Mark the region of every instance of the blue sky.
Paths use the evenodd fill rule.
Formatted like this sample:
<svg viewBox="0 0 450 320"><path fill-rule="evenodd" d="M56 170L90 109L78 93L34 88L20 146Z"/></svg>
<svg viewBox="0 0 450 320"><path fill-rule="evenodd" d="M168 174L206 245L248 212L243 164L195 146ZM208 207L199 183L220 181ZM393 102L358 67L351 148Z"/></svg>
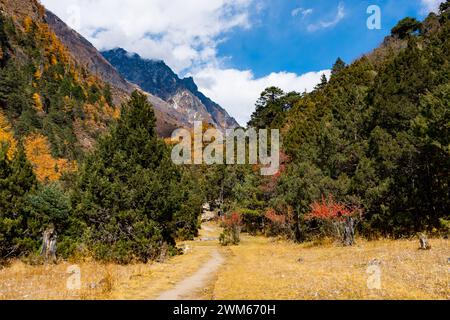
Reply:
<svg viewBox="0 0 450 320"><path fill-rule="evenodd" d="M420 1L402 0L359 1L317 0L313 1L303 0L273 0L266 3L264 8L259 14L255 11L253 19L257 22L249 29L235 29L227 35L227 40L218 46L219 56L231 57L227 62L229 67L240 69L251 69L258 78L273 72L288 71L300 74L310 71L327 69L333 64L337 57L342 57L345 61L350 62L364 53L368 52L378 46L396 23L405 16L423 18L424 8ZM369 30L366 26L366 21L369 16L366 12L367 8L374 4L379 5L382 11L382 30ZM337 14L340 3L344 8L344 18L334 26L314 31L308 31L308 26L320 20L331 21ZM309 10L305 16L301 14L293 15L298 8Z"/></svg>
<svg viewBox="0 0 450 320"><path fill-rule="evenodd" d="M246 123L254 109L254 104L260 93L268 86L275 85L287 91L301 91L314 89L322 74L329 75L332 65L339 56L348 63L377 47L398 21L407 16L423 19L430 11L435 11L441 1L432 0L243 0L128 0L125 5L122 0L42 0L43 4L59 16L70 26L87 38L100 50L121 47L131 52L135 52L146 58L163 60L181 76L192 75L202 91L225 108L242 124ZM371 5L378 5L381 11L381 30L369 30L366 23L369 16L366 9Z"/></svg>

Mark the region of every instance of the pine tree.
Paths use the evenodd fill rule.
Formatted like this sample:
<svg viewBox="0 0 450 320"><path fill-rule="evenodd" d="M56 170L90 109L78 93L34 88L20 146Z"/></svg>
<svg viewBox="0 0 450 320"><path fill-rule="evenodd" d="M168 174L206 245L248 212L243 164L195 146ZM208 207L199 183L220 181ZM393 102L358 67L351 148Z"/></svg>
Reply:
<svg viewBox="0 0 450 320"><path fill-rule="evenodd" d="M403 19L391 30L391 34L400 38L401 39L403 39L412 34L416 32L421 30L422 26L422 24L417 20L414 18L408 17Z"/></svg>
<svg viewBox="0 0 450 320"><path fill-rule="evenodd" d="M449 39L450 21L442 15L437 17L433 14L424 22L423 33L420 22L406 18L392 31L395 36L406 39L401 49L379 48L387 56L380 61L373 55L361 58L347 67L345 72L327 85L325 77L317 89L327 88L304 95L287 115L286 132L282 143L293 160L279 181L277 193L271 202L280 206L282 212L288 212L288 207L292 208L295 217L307 233L314 233L315 226L301 220L302 215L309 210L312 202L330 194L341 202L364 208L365 221L360 230L367 234L381 234L395 236L404 236L440 227L439 219L447 220L450 205L449 180L450 165L448 148L449 96L448 76L449 72ZM398 44L398 39L389 39Z"/></svg>
<svg viewBox="0 0 450 320"><path fill-rule="evenodd" d="M171 162L168 147L157 137L154 112L145 95L134 91L129 102L122 107L122 116L109 135L100 140L97 151L88 158L81 171L74 198L78 215L88 227L90 244L96 258L126 263L133 260L146 261L159 255L164 244L173 245L177 222L174 216L182 210L182 204L187 202L186 190L182 185L182 174Z"/></svg>
<svg viewBox="0 0 450 320"><path fill-rule="evenodd" d="M326 87L327 83L328 85L328 80L325 74L322 74L320 82L315 88L315 90L321 90Z"/></svg>
<svg viewBox="0 0 450 320"><path fill-rule="evenodd" d="M439 9L440 13L443 14L447 13L447 12L450 8L450 0L446 0L446 1L441 3Z"/></svg>
<svg viewBox="0 0 450 320"><path fill-rule="evenodd" d="M9 44L7 36L5 29L6 19L3 15L4 14L0 13L0 68L2 68L5 66L9 56L8 52L9 46Z"/></svg>
<svg viewBox="0 0 450 320"><path fill-rule="evenodd" d="M73 246L79 239L79 233L80 226L71 213L70 198L62 188L58 182L45 185L39 185L36 191L29 194L26 199L27 232L24 236L23 242L27 247L28 251L38 250L41 245L41 239L44 232L51 226L54 228L58 236L57 251L58 256L62 254L63 257L68 257L73 251Z"/></svg>
<svg viewBox="0 0 450 320"><path fill-rule="evenodd" d="M334 76L335 75L336 75L346 68L347 65L346 64L341 58L338 58L332 68L331 74Z"/></svg>
<svg viewBox="0 0 450 320"><path fill-rule="evenodd" d="M37 182L32 170L31 166L27 160L22 148L20 147L15 157L11 160L7 158L7 149L4 144L0 151L0 260L11 258L19 255L23 253L22 243L27 229L27 222L25 217L26 201L26 197L35 187Z"/></svg>
<svg viewBox="0 0 450 320"><path fill-rule="evenodd" d="M259 129L271 127L276 124L281 124L281 119L276 119L281 117L284 110L283 98L286 94L280 88L274 87L269 87L262 92L261 95L256 104L256 111L252 114L251 119L247 126Z"/></svg>

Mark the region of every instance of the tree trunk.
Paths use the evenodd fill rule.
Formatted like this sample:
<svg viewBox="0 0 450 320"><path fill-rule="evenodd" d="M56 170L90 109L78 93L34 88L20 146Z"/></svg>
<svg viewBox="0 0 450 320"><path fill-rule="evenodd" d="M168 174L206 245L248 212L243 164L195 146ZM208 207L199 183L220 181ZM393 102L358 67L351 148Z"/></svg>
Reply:
<svg viewBox="0 0 450 320"><path fill-rule="evenodd" d="M427 235L421 234L419 238L420 245L420 249L423 250L429 250L431 249L431 245L430 245L426 236Z"/></svg>
<svg viewBox="0 0 450 320"><path fill-rule="evenodd" d="M353 246L355 241L355 220L350 217L346 218L346 219L344 223L343 234L343 242L345 246Z"/></svg>
<svg viewBox="0 0 450 320"><path fill-rule="evenodd" d="M300 218L298 214L296 213L294 213L294 233L295 241L300 243L303 239L302 233L300 227Z"/></svg>
<svg viewBox="0 0 450 320"><path fill-rule="evenodd" d="M57 262L56 261L56 249L57 237L57 233L53 225L51 225L44 231L43 236L43 241L41 254L44 258L46 264L50 261L53 263Z"/></svg>

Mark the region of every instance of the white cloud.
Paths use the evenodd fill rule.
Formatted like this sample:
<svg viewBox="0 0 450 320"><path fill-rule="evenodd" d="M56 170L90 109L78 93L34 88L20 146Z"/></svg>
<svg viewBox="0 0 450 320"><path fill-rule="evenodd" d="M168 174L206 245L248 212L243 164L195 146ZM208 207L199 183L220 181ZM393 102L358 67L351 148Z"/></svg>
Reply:
<svg viewBox="0 0 450 320"><path fill-rule="evenodd" d="M294 17L301 15L303 17L305 17L313 13L314 10L311 8L306 9L302 8L294 8L296 9L292 10L291 15Z"/></svg>
<svg viewBox="0 0 450 320"><path fill-rule="evenodd" d="M246 124L254 110L255 103L264 89L270 86L277 86L287 92L294 91L300 92L311 91L320 81L321 75L325 73L329 79L331 72L327 70L316 72L312 72L301 75L286 72L272 73L270 75L260 78L255 78L254 74L248 70L244 71L232 69L205 68L193 74L201 91L227 109L230 113L242 125Z"/></svg>
<svg viewBox="0 0 450 320"><path fill-rule="evenodd" d="M267 4L264 0L130 0L125 2L120 0L41 0L44 5L90 41L100 50L122 47L130 52L135 52L145 58L164 60L176 73L190 73L198 84L201 91L221 105L242 124L246 124L254 109L254 105L260 94L267 86L277 86L286 91L298 91L311 90L320 80L321 72L302 75L284 72L276 73L257 79L252 72L226 68L222 64L224 59L217 56L217 45L226 37L226 33L235 28L250 28L250 7L262 12ZM310 15L312 9L307 9L296 14ZM323 71L328 75L330 71Z"/></svg>
<svg viewBox="0 0 450 320"><path fill-rule="evenodd" d="M317 31L317 30L330 28L336 26L345 16L345 8L344 3L340 2L338 6L336 16L331 20L322 20L316 23L308 25L307 29L311 32Z"/></svg>
<svg viewBox="0 0 450 320"><path fill-rule="evenodd" d="M422 8L424 14L427 14L431 12L438 12L438 11L440 4L445 0L421 0Z"/></svg>
<svg viewBox="0 0 450 320"><path fill-rule="evenodd" d="M146 58L162 59L178 72L199 64L210 63L215 57L215 48L223 34L237 27L246 28L250 26L249 15L249 9L254 0L129 0L125 2L120 0L42 0L43 4L94 44L99 50L121 47L137 53ZM70 23L76 22L76 26Z"/></svg>

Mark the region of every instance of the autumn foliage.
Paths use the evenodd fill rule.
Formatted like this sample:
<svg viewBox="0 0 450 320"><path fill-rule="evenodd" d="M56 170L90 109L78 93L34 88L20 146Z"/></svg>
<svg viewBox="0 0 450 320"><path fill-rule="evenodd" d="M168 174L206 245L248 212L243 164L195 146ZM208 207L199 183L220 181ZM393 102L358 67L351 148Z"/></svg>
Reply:
<svg viewBox="0 0 450 320"><path fill-rule="evenodd" d="M15 140L13 132L11 127L8 121L4 115L0 112L0 145L6 143L8 146L7 156L9 160L12 160L17 148L17 141Z"/></svg>
<svg viewBox="0 0 450 320"><path fill-rule="evenodd" d="M349 246L353 245L355 241L355 237L356 225L362 217L362 209L356 206L351 206L335 201L330 193L327 199L323 196L321 201L314 202L311 206L311 212L305 216L305 220L308 221L315 220L319 222L320 228L322 235L331 236L340 240L344 245Z"/></svg>
<svg viewBox="0 0 450 320"><path fill-rule="evenodd" d="M235 245L239 244L240 240L240 235L242 224L242 217L238 212L234 212L228 215L227 215L222 218L222 226L224 229L223 233L220 236L220 243L225 246L230 245Z"/></svg>
<svg viewBox="0 0 450 320"><path fill-rule="evenodd" d="M289 238L293 238L293 230L292 226L295 225L294 212L292 208L288 206L282 209L282 214L281 209L278 211L272 208L267 209L264 215L265 220L264 231L267 236L281 236Z"/></svg>
<svg viewBox="0 0 450 320"><path fill-rule="evenodd" d="M222 219L222 223L224 227L228 227L239 226L242 224L242 220L241 216L238 212L234 212L229 215L223 217Z"/></svg>
<svg viewBox="0 0 450 320"><path fill-rule="evenodd" d="M42 112L44 111L42 102L41 97L38 93L34 93L33 95L34 107L38 112Z"/></svg>
<svg viewBox="0 0 450 320"><path fill-rule="evenodd" d="M262 192L267 193L273 193L276 188L278 184L280 179L286 170L287 165L291 160L289 156L282 150L281 150L279 155L280 159L280 166L278 172L271 176L267 177L261 185L260 187Z"/></svg>
<svg viewBox="0 0 450 320"><path fill-rule="evenodd" d="M33 169L39 181L44 182L51 182L59 180L64 173L74 172L76 169L76 162L65 159L56 159L51 155L50 146L47 138L41 134L35 133L27 137L24 142L25 153L29 161L32 163Z"/></svg>
<svg viewBox="0 0 450 320"><path fill-rule="evenodd" d="M342 221L349 217L354 217L361 213L360 209L356 207L351 207L339 202L335 201L331 193L326 199L324 195L321 201L315 201L311 206L311 212L305 216L305 220L313 220L313 219L329 221Z"/></svg>
<svg viewBox="0 0 450 320"><path fill-rule="evenodd" d="M277 214L275 210L271 208L270 208L266 211L265 216L265 218L269 221L274 224L282 225L286 223L287 219L286 220L286 216Z"/></svg>

